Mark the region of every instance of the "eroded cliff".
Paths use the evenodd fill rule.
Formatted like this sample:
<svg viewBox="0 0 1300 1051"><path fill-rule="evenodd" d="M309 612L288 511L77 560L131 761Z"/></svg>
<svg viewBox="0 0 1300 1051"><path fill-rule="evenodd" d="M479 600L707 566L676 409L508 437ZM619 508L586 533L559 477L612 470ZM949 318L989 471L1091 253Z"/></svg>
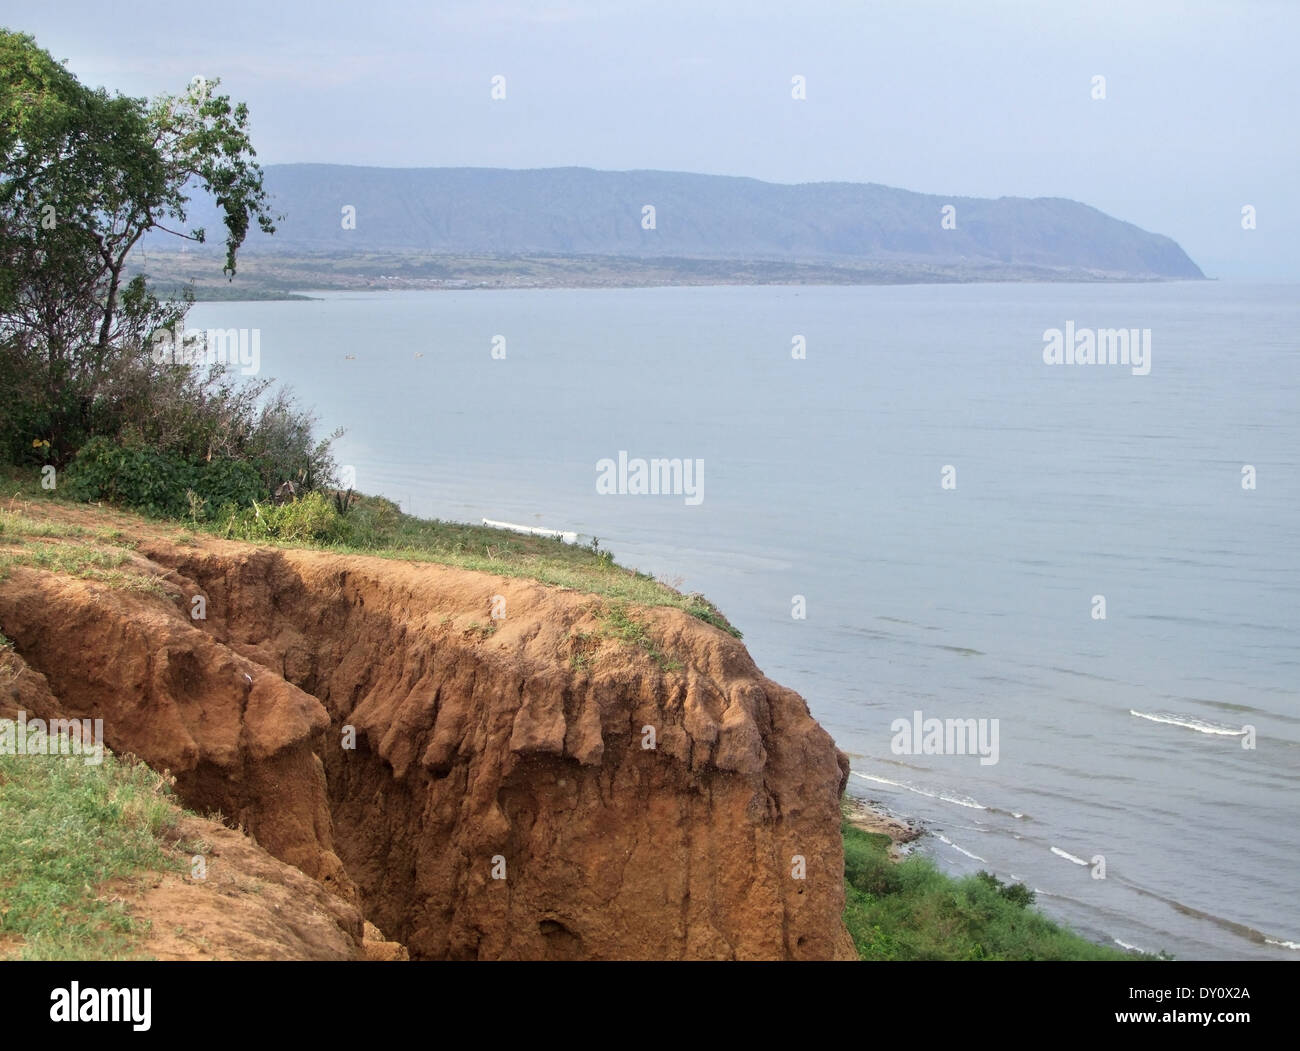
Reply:
<svg viewBox="0 0 1300 1051"><path fill-rule="evenodd" d="M762 677L739 640L676 609L637 609L653 648L612 636L603 600L537 583L427 564L210 541L178 545L155 533L139 539L134 569L162 581L167 597L17 566L0 585L0 625L49 690L17 698L33 715L103 718L107 746L173 772L182 800L242 824L268 852L328 885L418 958L855 958L843 921L843 863L838 802L848 764L798 695Z"/></svg>

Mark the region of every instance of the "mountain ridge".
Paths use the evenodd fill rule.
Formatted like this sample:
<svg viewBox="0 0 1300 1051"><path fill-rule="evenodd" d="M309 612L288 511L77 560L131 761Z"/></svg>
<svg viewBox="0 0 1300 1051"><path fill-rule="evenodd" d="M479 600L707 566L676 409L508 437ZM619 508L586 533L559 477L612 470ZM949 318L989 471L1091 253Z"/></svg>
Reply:
<svg viewBox="0 0 1300 1051"><path fill-rule="evenodd" d="M436 256L461 255L726 260L793 263L926 265L947 268L1046 271L1119 279L1202 279L1205 275L1174 240L1105 214L1089 205L1058 197L947 197L869 183L834 182L770 183L755 178L639 169L611 171L580 167L520 169L471 167L403 168L301 163L265 166L265 182L273 211L282 217L273 238L252 230L244 248L251 253L331 253L414 252ZM195 199L190 224L205 227L213 240L221 229L214 203ZM175 239L160 234L148 240L150 248L175 247Z"/></svg>

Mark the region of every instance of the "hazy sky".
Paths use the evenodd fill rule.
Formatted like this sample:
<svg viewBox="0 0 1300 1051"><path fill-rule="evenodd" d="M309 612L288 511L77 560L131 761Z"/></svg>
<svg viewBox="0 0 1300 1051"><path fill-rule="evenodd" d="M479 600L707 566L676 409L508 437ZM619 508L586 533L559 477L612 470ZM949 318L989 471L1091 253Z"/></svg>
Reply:
<svg viewBox="0 0 1300 1051"><path fill-rule="evenodd" d="M372 165L645 168L746 175L778 182L865 181L954 196L1057 196L1073 198L1177 240L1211 277L1300 279L1300 228L1295 199L1300 181L1300 0L890 0L886 2L597 0L373 0L343 6L317 0L228 0L211 6L164 0L6 0L0 23L30 33L86 82L141 96L180 91L193 75L221 76L225 90L250 104L254 137L262 162L322 161ZM1241 210L1253 204L1259 228L1242 230ZM806 101L790 97L794 75L806 77ZM505 76L506 100L489 97L494 75ZM1091 98L1094 75L1105 76L1106 100Z"/></svg>

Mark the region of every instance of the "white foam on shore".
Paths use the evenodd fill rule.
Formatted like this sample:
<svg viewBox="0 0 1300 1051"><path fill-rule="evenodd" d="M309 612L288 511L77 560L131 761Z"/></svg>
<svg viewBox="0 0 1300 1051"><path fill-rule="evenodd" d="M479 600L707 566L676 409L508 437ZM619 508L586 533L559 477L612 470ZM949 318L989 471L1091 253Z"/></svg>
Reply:
<svg viewBox="0 0 1300 1051"><path fill-rule="evenodd" d="M899 788L928 797L972 809L985 810L989 808L968 797L956 797L919 788L900 782L873 775L865 774L855 771L851 771L854 775L866 780Z"/></svg>
<svg viewBox="0 0 1300 1051"><path fill-rule="evenodd" d="M944 843L948 845L958 852L973 860L983 863L987 863L986 859L980 857L966 850L949 839L941 833L933 832L936 837Z"/></svg>
<svg viewBox="0 0 1300 1051"><path fill-rule="evenodd" d="M1050 848L1052 853L1080 866L1087 866L1088 862L1057 847L1053 846Z"/></svg>
<svg viewBox="0 0 1300 1051"><path fill-rule="evenodd" d="M1158 723L1174 725L1190 729L1207 734L1225 736L1244 736L1245 730L1224 726L1220 724L1206 722L1191 716L1185 716L1172 713L1145 713L1130 709L1130 715Z"/></svg>
<svg viewBox="0 0 1300 1051"><path fill-rule="evenodd" d="M1128 951L1150 955L1154 955L1150 951L1129 943L1125 942L1118 938L1111 939L1118 945Z"/></svg>

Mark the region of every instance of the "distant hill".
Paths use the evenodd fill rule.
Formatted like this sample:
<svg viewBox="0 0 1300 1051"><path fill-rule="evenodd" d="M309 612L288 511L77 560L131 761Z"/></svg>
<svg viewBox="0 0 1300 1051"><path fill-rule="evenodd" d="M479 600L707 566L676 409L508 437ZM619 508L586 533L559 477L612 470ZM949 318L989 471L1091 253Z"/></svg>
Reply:
<svg viewBox="0 0 1300 1051"><path fill-rule="evenodd" d="M522 257L593 256L638 259L777 261L839 265L884 264L1031 273L1058 272L1119 279L1201 278L1205 275L1175 242L1065 198L946 198L872 184L837 183L775 184L747 178L654 171L608 172L582 168L519 170L480 168L394 169L321 164L268 165L265 182L276 210L285 216L273 238L253 231L245 247L249 253L425 253L436 256L492 255ZM215 208L196 201L193 225L207 225L211 245L220 229ZM956 229L941 228L942 208L954 206ZM342 208L355 207L356 229L343 229ZM645 205L655 207L655 229L641 226ZM174 238L150 241L149 248L175 247Z"/></svg>

